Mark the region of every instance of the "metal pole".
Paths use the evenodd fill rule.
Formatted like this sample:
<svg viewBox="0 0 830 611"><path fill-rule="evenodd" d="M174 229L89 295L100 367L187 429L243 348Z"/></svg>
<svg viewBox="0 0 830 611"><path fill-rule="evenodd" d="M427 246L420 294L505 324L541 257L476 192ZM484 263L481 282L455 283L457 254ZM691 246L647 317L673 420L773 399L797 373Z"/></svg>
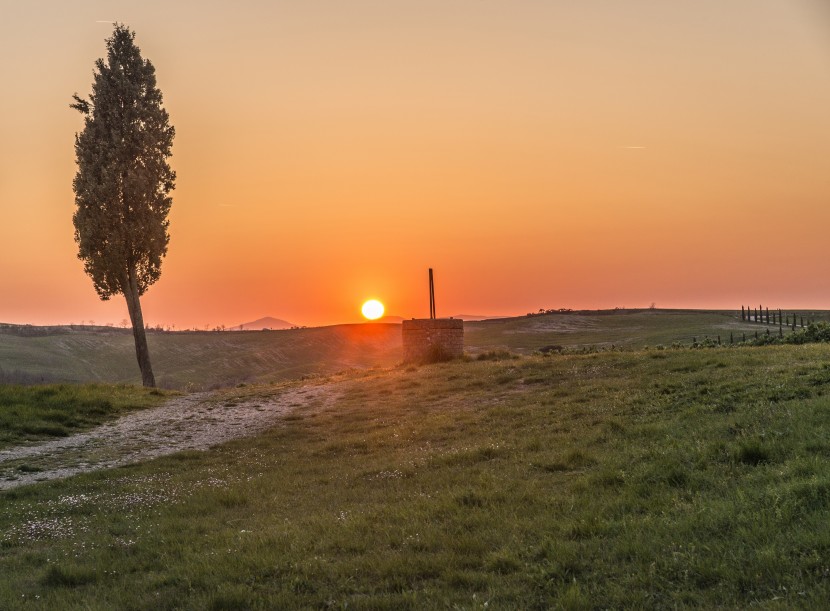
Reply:
<svg viewBox="0 0 830 611"><path fill-rule="evenodd" d="M429 284L430 306L430 319L434 319L436 316L435 309L434 288L433 273L433 269L429 267Z"/></svg>

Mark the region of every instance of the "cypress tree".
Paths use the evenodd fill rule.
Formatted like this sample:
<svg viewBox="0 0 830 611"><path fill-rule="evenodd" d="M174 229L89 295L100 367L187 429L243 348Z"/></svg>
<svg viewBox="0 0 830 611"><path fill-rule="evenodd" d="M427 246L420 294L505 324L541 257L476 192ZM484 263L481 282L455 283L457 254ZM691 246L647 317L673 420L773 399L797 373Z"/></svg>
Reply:
<svg viewBox="0 0 830 611"><path fill-rule="evenodd" d="M84 116L84 129L75 138L76 161L78 168L73 184L77 209L73 217L78 253L100 299L107 300L119 293L125 297L133 330L137 358L144 386L155 386L139 297L160 277L162 258L166 255L169 241L167 217L172 203L170 195L175 183L175 174L167 163L175 133L162 106L162 95L156 84L155 70L150 61L144 59L135 43L135 34L122 24L116 24L112 36L106 40L107 58L96 61L91 95L87 101L75 94L72 106Z"/></svg>

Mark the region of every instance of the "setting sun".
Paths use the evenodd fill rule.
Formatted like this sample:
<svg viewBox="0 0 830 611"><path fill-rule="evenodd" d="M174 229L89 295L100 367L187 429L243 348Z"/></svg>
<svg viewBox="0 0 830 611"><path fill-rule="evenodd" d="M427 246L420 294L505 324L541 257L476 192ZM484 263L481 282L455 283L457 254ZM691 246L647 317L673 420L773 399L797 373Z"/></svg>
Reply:
<svg viewBox="0 0 830 611"><path fill-rule="evenodd" d="M385 308L383 304L377 300L373 299L365 302L362 307L361 310L364 317L370 320L376 320L383 316Z"/></svg>

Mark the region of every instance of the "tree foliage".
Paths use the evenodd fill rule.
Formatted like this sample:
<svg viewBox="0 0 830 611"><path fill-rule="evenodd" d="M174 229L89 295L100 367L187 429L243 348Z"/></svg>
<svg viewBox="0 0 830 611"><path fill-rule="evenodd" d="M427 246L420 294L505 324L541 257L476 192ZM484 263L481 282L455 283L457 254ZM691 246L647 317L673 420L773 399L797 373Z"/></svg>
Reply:
<svg viewBox="0 0 830 611"><path fill-rule="evenodd" d="M169 239L167 218L172 202L170 192L174 189L175 175L168 163L175 131L162 104L162 95L156 84L155 70L150 61L144 59L134 41L136 35L124 25L116 25L113 35L107 41L107 58L97 60L90 100L81 99L76 93L72 106L85 116L85 125L75 142L78 170L73 183L77 208L73 218L79 254L99 296L104 300L126 291L133 281L140 297L160 276L162 258L166 255Z"/></svg>

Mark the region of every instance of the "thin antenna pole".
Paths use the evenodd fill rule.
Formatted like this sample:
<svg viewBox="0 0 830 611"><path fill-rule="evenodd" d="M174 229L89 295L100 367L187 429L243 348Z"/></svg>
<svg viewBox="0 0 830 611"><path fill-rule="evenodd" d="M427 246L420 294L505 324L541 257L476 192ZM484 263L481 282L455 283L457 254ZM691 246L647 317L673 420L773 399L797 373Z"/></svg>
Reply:
<svg viewBox="0 0 830 611"><path fill-rule="evenodd" d="M435 303L434 288L433 273L433 269L429 267L429 285L430 307L430 319L436 319Z"/></svg>

